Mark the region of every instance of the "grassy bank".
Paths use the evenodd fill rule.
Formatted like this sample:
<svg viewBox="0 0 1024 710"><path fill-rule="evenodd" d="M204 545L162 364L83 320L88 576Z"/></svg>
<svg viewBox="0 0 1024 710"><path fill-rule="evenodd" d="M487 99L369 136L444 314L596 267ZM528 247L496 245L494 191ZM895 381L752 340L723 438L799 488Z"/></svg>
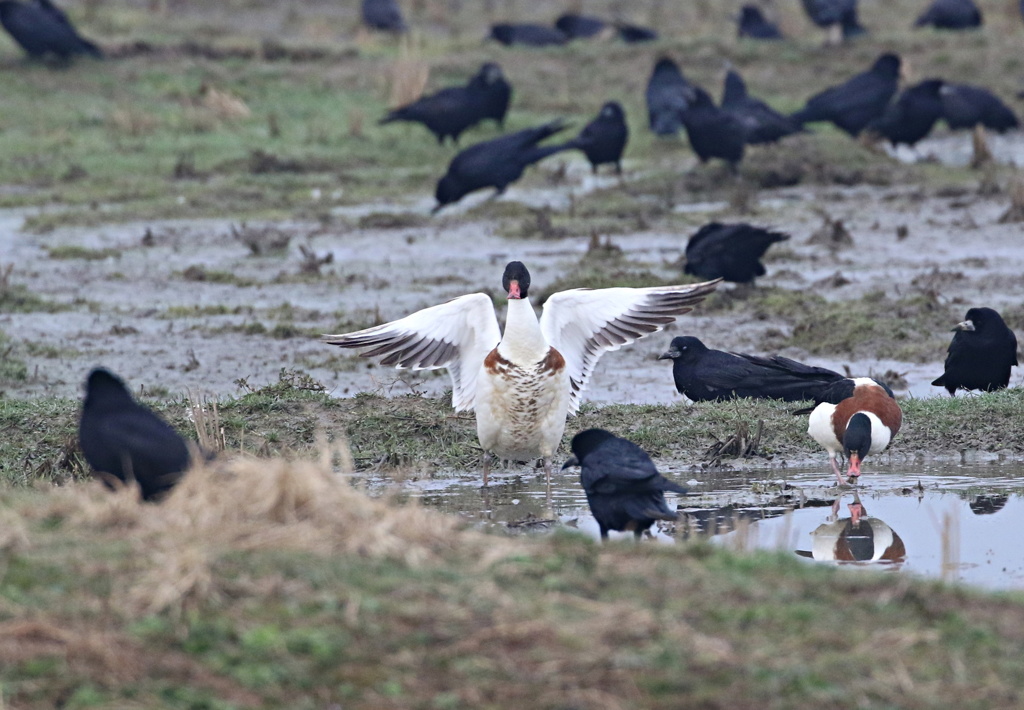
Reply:
<svg viewBox="0 0 1024 710"><path fill-rule="evenodd" d="M330 441L345 441L351 446L356 469L450 475L453 470L475 475L480 458L472 413L454 414L448 398L408 396L389 398L368 394L338 400L316 390L317 384L290 372L278 383L240 397L216 402L226 449L259 455L306 454L316 450L320 433ZM632 439L656 456L695 463L710 460L709 448L739 432L755 433L760 421L764 426L752 465L761 457L800 459L824 454L806 434L806 417L789 414L795 405L764 401L742 400L725 403L650 405L584 406L580 414L569 420L562 449L566 453L571 436L585 428L602 427ZM1024 455L1024 443L1017 434L1024 429L1024 390L1014 389L971 396L903 401L904 426L889 451L897 457L954 456L966 450L1004 453L1010 456ZM86 472L76 443L79 403L73 400L42 398L30 401L0 399L0 480L25 484L41 478L59 482ZM185 401L152 402L184 435L196 438Z"/></svg>
<svg viewBox="0 0 1024 710"><path fill-rule="evenodd" d="M131 493L108 494L92 483L36 492L7 488L0 495L0 700L12 707L323 708L618 708L1019 707L1024 697L1018 658L1024 653L1024 597L967 591L890 574L855 573L804 564L788 556L745 556L704 545L598 544L577 534L511 539L457 530L455 518L363 496L320 462L244 461L194 474L161 506L140 506Z"/></svg>

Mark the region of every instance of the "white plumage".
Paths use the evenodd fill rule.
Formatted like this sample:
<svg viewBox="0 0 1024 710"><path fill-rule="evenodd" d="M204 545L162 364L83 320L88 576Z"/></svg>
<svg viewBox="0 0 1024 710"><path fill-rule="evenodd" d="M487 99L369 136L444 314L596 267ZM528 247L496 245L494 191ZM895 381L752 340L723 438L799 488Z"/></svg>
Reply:
<svg viewBox="0 0 1024 710"><path fill-rule="evenodd" d="M713 291L718 281L690 285L642 288L577 289L556 293L548 299L539 322L528 299L529 273L519 261L507 265L503 285L509 290L508 313L503 337L490 297L481 293L467 295L419 311L395 321L353 333L322 336L326 342L344 347L371 348L362 355L382 358L382 364L411 369L448 368L453 384L453 405L456 411L476 409L478 434L484 453L511 460L545 459L546 471L563 435L566 417L579 409L580 397L601 355L661 329Z"/></svg>

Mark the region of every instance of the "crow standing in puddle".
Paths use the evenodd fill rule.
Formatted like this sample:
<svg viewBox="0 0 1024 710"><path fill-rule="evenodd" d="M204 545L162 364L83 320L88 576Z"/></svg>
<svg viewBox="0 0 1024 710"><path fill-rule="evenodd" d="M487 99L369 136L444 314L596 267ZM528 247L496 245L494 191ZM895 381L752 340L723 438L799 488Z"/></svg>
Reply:
<svg viewBox="0 0 1024 710"><path fill-rule="evenodd" d="M609 530L632 531L637 540L657 520L677 520L678 514L667 506L664 495L665 491L686 494L688 489L664 478L646 452L632 442L601 429L589 429L576 435L571 442L573 456L564 463L563 469L577 465L581 467L581 484L586 494L589 506L599 526L602 539L607 539Z"/></svg>
<svg viewBox="0 0 1024 710"><path fill-rule="evenodd" d="M957 389L991 391L1008 387L1012 366L1018 365L1016 337L997 311L984 307L968 309L965 320L954 326L955 334L948 349L943 375L933 381L931 385L945 387L952 397Z"/></svg>
<svg viewBox="0 0 1024 710"><path fill-rule="evenodd" d="M148 408L135 402L122 380L106 369L98 368L89 373L79 429L79 441L84 457L95 473L113 476L125 483L138 482L143 500L158 500L172 488L184 474L190 463L190 454L184 439L167 423Z"/></svg>

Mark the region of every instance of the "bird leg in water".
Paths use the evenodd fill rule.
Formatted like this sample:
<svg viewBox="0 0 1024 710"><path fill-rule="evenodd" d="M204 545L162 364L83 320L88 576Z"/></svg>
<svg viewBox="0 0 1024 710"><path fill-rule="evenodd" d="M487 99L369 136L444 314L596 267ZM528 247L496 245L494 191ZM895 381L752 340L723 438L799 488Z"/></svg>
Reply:
<svg viewBox="0 0 1024 710"><path fill-rule="evenodd" d="M844 485L845 481L843 480L841 471L836 461L835 456L830 454L829 458L832 469L837 478L837 480L840 486Z"/></svg>
<svg viewBox="0 0 1024 710"><path fill-rule="evenodd" d="M486 451L483 454L482 462L483 482L483 487L487 487L488 485L491 462L492 457L490 452Z"/></svg>
<svg viewBox="0 0 1024 710"><path fill-rule="evenodd" d="M552 500L551 482L552 466L552 462L550 458L543 458L543 466L545 473L545 477L546 485L545 489L546 493L546 503L549 508Z"/></svg>

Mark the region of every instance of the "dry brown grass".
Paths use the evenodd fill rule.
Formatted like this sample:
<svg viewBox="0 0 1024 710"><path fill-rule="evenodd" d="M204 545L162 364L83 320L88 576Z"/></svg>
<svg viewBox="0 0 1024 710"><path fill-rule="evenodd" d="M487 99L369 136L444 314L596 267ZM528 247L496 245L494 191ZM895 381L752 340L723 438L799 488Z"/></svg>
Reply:
<svg viewBox="0 0 1024 710"><path fill-rule="evenodd" d="M161 126L161 120L156 116L131 106L115 108L107 116L107 124L114 133L136 137L152 134Z"/></svg>
<svg viewBox="0 0 1024 710"><path fill-rule="evenodd" d="M352 486L347 473L335 473L334 463L344 472L352 471L353 462L347 447L329 449L324 446L319 460L259 459L239 456L194 467L161 505L141 504L133 487L123 487L112 493L97 485L71 486L56 494L48 510L36 514L66 517L72 525L100 531L114 529L133 540L141 567L125 597L132 612L142 614L166 611L178 612L224 593L224 579L214 569L223 556L232 552L284 550L325 555L354 555L398 560L409 565L422 565L457 544L460 548L475 547L489 561L504 553L506 546L491 538L484 546L475 533L459 533L459 520L410 504L400 505L388 497L374 499Z"/></svg>
<svg viewBox="0 0 1024 710"><path fill-rule="evenodd" d="M388 105L393 108L403 106L420 98L423 94L429 78L430 69L426 61L403 45L403 49L398 58L394 60L388 71L389 91Z"/></svg>
<svg viewBox="0 0 1024 710"><path fill-rule="evenodd" d="M1024 222L1024 179L1017 179L1013 181L1009 187L1010 201L1010 206L1004 214L999 218L999 223L1009 223ZM0 284L0 291L2 291L2 284Z"/></svg>

